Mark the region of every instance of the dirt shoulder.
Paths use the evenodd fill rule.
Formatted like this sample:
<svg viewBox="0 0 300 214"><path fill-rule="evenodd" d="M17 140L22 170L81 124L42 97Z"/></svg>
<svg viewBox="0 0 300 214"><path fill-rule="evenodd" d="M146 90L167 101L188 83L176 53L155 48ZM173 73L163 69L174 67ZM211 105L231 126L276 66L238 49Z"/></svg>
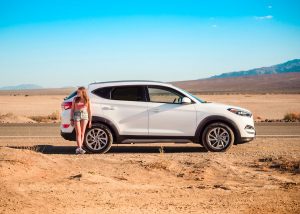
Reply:
<svg viewBox="0 0 300 214"><path fill-rule="evenodd" d="M26 142L16 139L0 139L0 213L46 213L50 212L61 213L207 213L300 213L300 176L299 172L300 152L300 139L259 139L247 144L235 146L227 153L206 153L200 146L192 144L183 145L167 144L127 145L113 147L110 153L103 155L73 155L75 147L73 143L55 139L33 139ZM19 149L24 145L28 149ZM163 148L164 153L158 152Z"/></svg>

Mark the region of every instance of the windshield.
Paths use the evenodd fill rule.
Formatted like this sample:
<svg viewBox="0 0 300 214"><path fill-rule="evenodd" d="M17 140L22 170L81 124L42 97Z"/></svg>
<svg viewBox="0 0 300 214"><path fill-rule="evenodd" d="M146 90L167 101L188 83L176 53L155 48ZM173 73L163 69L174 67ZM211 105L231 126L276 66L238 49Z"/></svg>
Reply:
<svg viewBox="0 0 300 214"><path fill-rule="evenodd" d="M186 93L191 96L197 100L202 103L206 103L206 101L202 100L194 95L182 89L180 90L182 90Z"/></svg>

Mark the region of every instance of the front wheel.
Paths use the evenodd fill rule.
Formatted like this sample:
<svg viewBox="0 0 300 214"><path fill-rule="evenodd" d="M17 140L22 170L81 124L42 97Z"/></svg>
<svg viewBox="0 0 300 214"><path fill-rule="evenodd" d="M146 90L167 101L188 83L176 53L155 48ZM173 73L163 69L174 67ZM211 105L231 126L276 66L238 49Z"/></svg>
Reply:
<svg viewBox="0 0 300 214"><path fill-rule="evenodd" d="M94 124L92 128L88 129L87 130L85 134L84 146L89 152L96 153L106 153L111 148L113 140L113 136L111 130L106 126L102 124Z"/></svg>
<svg viewBox="0 0 300 214"><path fill-rule="evenodd" d="M226 151L233 145L235 138L233 130L227 125L223 123L212 123L205 128L202 137L202 141L203 145L208 151L215 152L222 152Z"/></svg>

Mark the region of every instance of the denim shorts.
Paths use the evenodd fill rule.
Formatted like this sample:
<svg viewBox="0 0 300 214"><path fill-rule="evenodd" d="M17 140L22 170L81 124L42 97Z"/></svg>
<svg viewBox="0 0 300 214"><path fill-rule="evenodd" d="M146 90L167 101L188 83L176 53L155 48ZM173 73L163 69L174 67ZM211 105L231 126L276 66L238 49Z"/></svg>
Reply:
<svg viewBox="0 0 300 214"><path fill-rule="evenodd" d="M88 120L88 114L87 110L81 110L79 111L75 111L73 117L74 121Z"/></svg>

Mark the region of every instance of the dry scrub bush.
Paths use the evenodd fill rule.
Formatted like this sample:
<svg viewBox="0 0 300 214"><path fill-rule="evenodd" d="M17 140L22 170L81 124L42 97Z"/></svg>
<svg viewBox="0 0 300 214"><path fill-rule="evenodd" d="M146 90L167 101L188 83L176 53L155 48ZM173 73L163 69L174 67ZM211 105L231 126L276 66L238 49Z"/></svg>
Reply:
<svg viewBox="0 0 300 214"><path fill-rule="evenodd" d="M300 113L294 112L290 113L285 114L284 119L284 120L291 121L300 121Z"/></svg>
<svg viewBox="0 0 300 214"><path fill-rule="evenodd" d="M50 114L51 115L43 116L30 116L29 118L37 122L45 122L56 121L60 119L60 116L59 111L56 111Z"/></svg>

